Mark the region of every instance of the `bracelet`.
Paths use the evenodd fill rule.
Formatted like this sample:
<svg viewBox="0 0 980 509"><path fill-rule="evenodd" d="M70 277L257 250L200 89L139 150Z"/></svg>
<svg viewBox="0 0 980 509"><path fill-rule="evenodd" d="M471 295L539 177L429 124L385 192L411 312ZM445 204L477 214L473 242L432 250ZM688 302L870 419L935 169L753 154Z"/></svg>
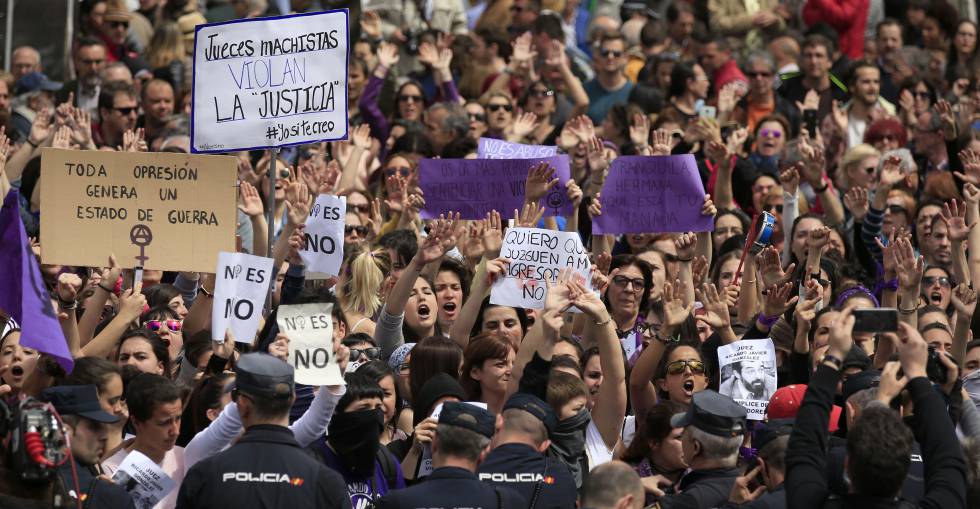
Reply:
<svg viewBox="0 0 980 509"><path fill-rule="evenodd" d="M843 360L833 355L828 354L823 357L822 363L828 363L833 364L835 369L839 371L842 369L843 364Z"/></svg>
<svg viewBox="0 0 980 509"><path fill-rule="evenodd" d="M208 298L213 298L213 293L207 290L202 286L198 288L198 293L203 295Z"/></svg>
<svg viewBox="0 0 980 509"><path fill-rule="evenodd" d="M763 325L771 328L778 320L780 316L779 314L770 316L760 313L756 319Z"/></svg>
<svg viewBox="0 0 980 509"><path fill-rule="evenodd" d="M919 310L919 306L917 304L915 307L909 310L902 309L899 305L898 309L899 313L905 315L910 315L917 312Z"/></svg>
<svg viewBox="0 0 980 509"><path fill-rule="evenodd" d="M684 259L678 257L678 258L675 259L680 262L691 262L693 259L693 255L692 257Z"/></svg>
<svg viewBox="0 0 980 509"><path fill-rule="evenodd" d="M594 324L597 326L604 326L610 323L612 320L611 316L608 316L606 320L602 322L594 321Z"/></svg>
<svg viewBox="0 0 980 509"><path fill-rule="evenodd" d="M665 338L661 336L659 332L654 334L654 338L661 343L666 346L675 343L679 343L680 339L680 335L670 338Z"/></svg>
<svg viewBox="0 0 980 509"><path fill-rule="evenodd" d="M66 301L61 299L60 295L55 294L54 296L58 302L58 306L60 310L73 310L77 308L77 301Z"/></svg>
<svg viewBox="0 0 980 509"><path fill-rule="evenodd" d="M28 138L27 141L27 143L35 149L39 147L40 142L36 143L30 140L32 139Z"/></svg>
<svg viewBox="0 0 980 509"><path fill-rule="evenodd" d="M823 187L819 189L815 188L813 189L815 193L820 194L824 192L828 189L829 185L826 181L823 186Z"/></svg>
<svg viewBox="0 0 980 509"><path fill-rule="evenodd" d="M103 284L99 283L98 286L103 290L107 292L107 293L114 294L115 292L114 288L111 288L111 289L104 286Z"/></svg>

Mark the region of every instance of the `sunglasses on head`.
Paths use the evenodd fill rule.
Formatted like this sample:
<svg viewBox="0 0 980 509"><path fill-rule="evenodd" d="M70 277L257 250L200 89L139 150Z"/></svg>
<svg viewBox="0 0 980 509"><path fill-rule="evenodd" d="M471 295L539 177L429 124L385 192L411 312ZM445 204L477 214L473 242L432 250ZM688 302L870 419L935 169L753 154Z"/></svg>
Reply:
<svg viewBox="0 0 980 509"><path fill-rule="evenodd" d="M494 112L502 110L509 112L513 111L513 106L509 104L490 104L486 107L489 111Z"/></svg>
<svg viewBox="0 0 980 509"><path fill-rule="evenodd" d="M407 167L394 167L392 168L386 168L385 173L386 177L392 177L396 175L396 173L401 175L402 177L407 178L411 173L411 168Z"/></svg>
<svg viewBox="0 0 980 509"><path fill-rule="evenodd" d="M165 325L170 332L179 332L182 328L182 322L179 320L168 319L170 320L149 320L144 324L148 329L155 332L160 330Z"/></svg>
<svg viewBox="0 0 980 509"><path fill-rule="evenodd" d="M948 277L942 276L924 276L922 280L923 285L927 287L937 283L941 286L947 288L951 288L951 283Z"/></svg>
<svg viewBox="0 0 980 509"><path fill-rule="evenodd" d="M485 122L486 120L486 115L483 113L468 113L468 117L470 121Z"/></svg>
<svg viewBox="0 0 980 509"><path fill-rule="evenodd" d="M705 366L703 362L698 360L679 360L667 364L666 368L667 374L674 375L682 374L685 370L688 366L693 374L705 374Z"/></svg>
<svg viewBox="0 0 980 509"><path fill-rule="evenodd" d="M552 90L548 89L543 90L540 89L536 90L532 90L528 93L530 97L539 98L552 97L556 93Z"/></svg>
<svg viewBox="0 0 980 509"><path fill-rule="evenodd" d="M368 232L368 228L364 226L360 225L345 225L345 235L349 235L353 232L355 232L360 236L365 236Z"/></svg>
<svg viewBox="0 0 980 509"><path fill-rule="evenodd" d="M349 359L359 359L362 354L369 359L373 360L380 358L380 348L374 347L368 347L370 348L356 349L353 348L349 349L350 353Z"/></svg>
<svg viewBox="0 0 980 509"><path fill-rule="evenodd" d="M423 97L419 95L414 95L402 94L397 97L399 102L412 102L419 103L423 102Z"/></svg>

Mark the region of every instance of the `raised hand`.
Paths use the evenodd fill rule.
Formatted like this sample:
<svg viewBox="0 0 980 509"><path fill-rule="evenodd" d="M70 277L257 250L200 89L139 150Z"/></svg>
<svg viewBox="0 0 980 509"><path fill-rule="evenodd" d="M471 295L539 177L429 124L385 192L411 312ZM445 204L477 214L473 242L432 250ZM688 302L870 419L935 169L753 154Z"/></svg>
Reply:
<svg viewBox="0 0 980 509"><path fill-rule="evenodd" d="M537 54L532 48L533 39L530 32L526 32L518 37L512 42L511 66L515 67L521 64L528 64L532 63Z"/></svg>
<svg viewBox="0 0 980 509"><path fill-rule="evenodd" d="M808 233L807 244L808 248L822 253L823 248L829 243L831 228L825 226L823 227L815 228Z"/></svg>
<svg viewBox="0 0 980 509"><path fill-rule="evenodd" d="M657 156L670 156L673 146L671 132L659 127L658 129L654 130L652 136L652 155Z"/></svg>
<svg viewBox="0 0 980 509"><path fill-rule="evenodd" d="M694 255L697 244L697 234L690 232L678 234L674 240L674 244L677 252L677 258L681 261L685 261L689 262L693 260Z"/></svg>
<svg viewBox="0 0 980 509"><path fill-rule="evenodd" d="M707 279L709 268L707 257L702 255L703 256L695 256L692 262L691 268L693 284L695 288L700 287Z"/></svg>
<svg viewBox="0 0 980 509"><path fill-rule="evenodd" d="M137 283L136 287L127 290L119 297L119 307L117 316L121 316L128 322L136 320L142 314L146 304L146 297L141 292L142 283Z"/></svg>
<svg viewBox="0 0 980 509"><path fill-rule="evenodd" d="M110 254L108 260L109 266L101 270L101 280L100 285L102 285L103 289L108 288L112 288L114 289L120 277L122 270L114 254ZM110 293L114 293L111 290Z"/></svg>
<svg viewBox="0 0 980 509"><path fill-rule="evenodd" d="M46 141L49 137L53 135L53 129L50 109L45 107L38 111L32 124L28 139L28 143L35 147Z"/></svg>
<svg viewBox="0 0 980 509"><path fill-rule="evenodd" d="M951 301L956 311L959 316L958 320L963 319L968 321L972 319L977 303L977 293L965 283L959 283L951 294Z"/></svg>
<svg viewBox="0 0 980 509"><path fill-rule="evenodd" d="M685 306L683 300L684 289L681 281L678 279L672 283L668 281L664 283L663 296L663 303L664 321L662 328L668 336L672 335L675 330L684 322L694 309L694 304L693 302Z"/></svg>
<svg viewBox="0 0 980 509"><path fill-rule="evenodd" d="M419 45L418 52L418 59L419 63L431 67L435 67L439 59L438 50L432 43L427 42L423 42Z"/></svg>
<svg viewBox="0 0 980 509"><path fill-rule="evenodd" d="M545 196L549 189L556 185L559 181L556 175L556 170L546 163L542 162L537 164L531 168L526 179L525 186L525 203L536 203Z"/></svg>
<svg viewBox="0 0 980 509"><path fill-rule="evenodd" d="M977 206L980 201L980 190L973 183L967 182L964 186L963 191L964 201L971 206Z"/></svg>
<svg viewBox="0 0 980 509"><path fill-rule="evenodd" d="M879 187L886 190L890 189L902 182L905 177L901 169L901 159L897 156L891 156L883 162L879 177Z"/></svg>
<svg viewBox="0 0 980 509"><path fill-rule="evenodd" d="M518 140L524 140L538 127L537 116L534 112L524 112L516 117L512 125L513 135Z"/></svg>
<svg viewBox="0 0 980 509"><path fill-rule="evenodd" d="M430 231L419 246L417 251L416 258L423 266L441 259L447 251L445 247L445 241L453 236L453 232L455 228L455 221L450 213L450 219L440 214L440 218L430 223Z"/></svg>
<svg viewBox="0 0 980 509"><path fill-rule="evenodd" d="M514 210L515 220L516 226L521 227L536 227L536 226L542 218L544 213L544 207L542 207L536 202L524 203L522 211Z"/></svg>
<svg viewBox="0 0 980 509"><path fill-rule="evenodd" d="M980 153L968 148L960 151L958 155L963 166L964 172L953 172L957 177L975 186L980 186Z"/></svg>
<svg viewBox="0 0 980 509"><path fill-rule="evenodd" d="M566 152L572 152L580 141L573 130L574 122L577 122L578 116L567 121L560 133L557 143L562 150Z"/></svg>
<svg viewBox="0 0 980 509"><path fill-rule="evenodd" d="M572 204L575 211L576 211L583 201L584 195L582 190L575 181L574 179L569 179L566 183L566 193L567 197Z"/></svg>
<svg viewBox="0 0 980 509"><path fill-rule="evenodd" d="M389 189L388 194L388 198L383 201L390 212L402 212L404 208L403 204L407 199L407 183L405 178L397 173L387 178L387 184Z"/></svg>
<svg viewBox="0 0 980 509"><path fill-rule="evenodd" d="M895 271L899 282L899 286L904 292L917 295L924 269L923 257L916 255L909 240L905 238L895 240L896 248L894 252L895 260Z"/></svg>
<svg viewBox="0 0 980 509"><path fill-rule="evenodd" d="M629 127L630 139L639 152L640 151L649 147L650 131L650 118L643 114L635 114Z"/></svg>
<svg viewBox="0 0 980 509"><path fill-rule="evenodd" d="M305 224L306 219L309 215L312 202L312 198L308 188L297 176L297 172L293 170L290 174L285 196L285 205L287 209L287 214L288 224L294 227L300 224Z"/></svg>
<svg viewBox="0 0 980 509"><path fill-rule="evenodd" d="M595 197L592 200L588 208L588 213L591 219L600 216L602 212L601 209L601 200L600 202L601 193L597 193Z"/></svg>
<svg viewBox="0 0 980 509"><path fill-rule="evenodd" d="M262 199L257 190L253 185L243 180L240 186L240 202L237 207L243 212L250 217L254 217L263 214L264 210Z"/></svg>
<svg viewBox="0 0 980 509"><path fill-rule="evenodd" d="M799 188L800 176L796 166L794 165L780 172L779 176L779 180L783 189L784 193L795 196Z"/></svg>
<svg viewBox="0 0 980 509"><path fill-rule="evenodd" d="M496 259L488 259L486 264L487 280L488 286L492 286L495 282L505 275L511 261L501 258Z"/></svg>
<svg viewBox="0 0 980 509"><path fill-rule="evenodd" d="M713 329L721 329L730 326L731 322L730 316L729 305L727 299L724 295L719 293L718 289L713 284L707 283L700 287L696 292L698 300L702 303L705 314L694 316L697 321L706 323Z"/></svg>
<svg viewBox="0 0 980 509"><path fill-rule="evenodd" d="M587 142L595 137L596 134L594 125L590 117L582 115L573 119L574 123L571 127L572 131L580 142Z"/></svg>
<svg viewBox="0 0 980 509"><path fill-rule="evenodd" d="M790 281L783 283L779 283L768 286L768 289L764 296L763 313L767 316L776 316L781 315L793 304L799 300L798 296L789 297L793 294L794 283Z"/></svg>
<svg viewBox="0 0 980 509"><path fill-rule="evenodd" d="M758 266L762 279L762 285L767 288L776 284L781 284L789 280L796 264L791 264L785 271L782 269L779 252L774 246L768 246L760 252L757 258Z"/></svg>
<svg viewBox="0 0 980 509"><path fill-rule="evenodd" d="M856 222L863 222L869 211L869 197L867 189L856 187L849 190L844 196L844 203L847 208Z"/></svg>
<svg viewBox="0 0 980 509"><path fill-rule="evenodd" d="M946 139L955 139L957 135L957 127L956 114L949 102L944 99L939 98L934 106L937 114L939 115L941 123Z"/></svg>
<svg viewBox="0 0 980 509"><path fill-rule="evenodd" d="M719 141L711 140L706 143L705 150L705 156L717 165L723 165L727 168L729 167L730 155L725 144Z"/></svg>
<svg viewBox="0 0 980 509"><path fill-rule="evenodd" d="M68 125L60 127L56 130L52 141L52 147L59 149L71 149L71 129Z"/></svg>
<svg viewBox="0 0 980 509"><path fill-rule="evenodd" d="M609 312L600 297L573 278L570 278L567 284L569 291L569 295L574 305L590 317L594 322L598 323L607 322L609 319Z"/></svg>
<svg viewBox="0 0 980 509"><path fill-rule="evenodd" d="M72 108L72 120L71 124L72 130L72 134L71 138L73 143L84 149L93 147L92 132L92 123L91 114L86 110L79 108Z"/></svg>
<svg viewBox="0 0 980 509"><path fill-rule="evenodd" d="M486 215L485 224L487 225L482 234L482 243L485 250L485 257L489 259L494 259L499 256L502 245L502 236L503 234L501 216L496 210L493 210Z"/></svg>
<svg viewBox="0 0 980 509"><path fill-rule="evenodd" d="M362 123L351 130L351 140L355 146L364 150L370 150L371 146L370 126L366 123Z"/></svg>
<svg viewBox="0 0 980 509"><path fill-rule="evenodd" d="M815 316L817 311L816 306L818 302L822 301L824 289L816 280L812 279L808 273L804 282L805 291L803 297L798 303L794 311L798 323L802 322L808 329Z"/></svg>
<svg viewBox="0 0 980 509"><path fill-rule="evenodd" d="M601 140L595 136L586 141L587 159L591 172L599 172L600 174L606 171L610 165L610 161L607 159L604 146Z"/></svg>
<svg viewBox="0 0 980 509"><path fill-rule="evenodd" d="M295 230L290 235L288 240L289 250L287 254L287 261L292 265L305 265L299 252L306 248L305 229L305 223L297 226Z"/></svg>
<svg viewBox="0 0 980 509"><path fill-rule="evenodd" d="M76 274L67 272L59 274L56 285L56 293L60 301L66 303L74 303L82 286L82 279Z"/></svg>
<svg viewBox="0 0 980 509"><path fill-rule="evenodd" d="M376 40L382 38L381 27L381 22L380 17L377 11L368 10L364 10L361 15L360 24L363 33L372 39Z"/></svg>
<svg viewBox="0 0 980 509"><path fill-rule="evenodd" d="M386 43L382 43L378 50L377 55L379 65L387 69L389 69L398 63L399 59L399 53L397 45Z"/></svg>
<svg viewBox="0 0 980 509"><path fill-rule="evenodd" d="M941 218L948 230L948 234L950 242L963 242L968 238L970 231L974 225L967 225L965 217L966 209L966 205L959 205L955 199L944 204L944 208L941 212Z"/></svg>

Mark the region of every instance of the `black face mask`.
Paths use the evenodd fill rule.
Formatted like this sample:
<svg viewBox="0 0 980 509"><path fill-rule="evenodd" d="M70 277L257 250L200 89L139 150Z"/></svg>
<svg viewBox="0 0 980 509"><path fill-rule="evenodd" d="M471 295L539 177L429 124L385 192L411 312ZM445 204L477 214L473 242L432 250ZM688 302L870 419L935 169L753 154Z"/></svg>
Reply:
<svg viewBox="0 0 980 509"><path fill-rule="evenodd" d="M351 412L339 412L334 414L329 424L327 441L331 447L337 454L346 468L355 476L370 476L374 474L376 454L380 447L380 435L384 428L384 417L382 409L369 409Z"/></svg>
<svg viewBox="0 0 980 509"><path fill-rule="evenodd" d="M576 480L576 486L580 486L582 478L581 466L579 462L585 450L585 430L591 420L591 415L587 409L583 408L579 413L559 422L555 430L550 433L549 437L552 443L549 451L549 455L556 457L565 463Z"/></svg>

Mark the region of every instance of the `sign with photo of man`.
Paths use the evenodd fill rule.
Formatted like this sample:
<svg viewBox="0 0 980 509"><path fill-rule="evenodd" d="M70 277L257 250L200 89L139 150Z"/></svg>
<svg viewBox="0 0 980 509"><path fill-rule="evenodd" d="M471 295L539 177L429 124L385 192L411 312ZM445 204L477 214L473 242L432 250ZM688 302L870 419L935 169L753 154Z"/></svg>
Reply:
<svg viewBox="0 0 980 509"><path fill-rule="evenodd" d="M718 352L720 371L720 382L719 392L732 398L747 410L749 419L764 420L769 400L777 387L775 348L772 339L768 339L744 340L719 347Z"/></svg>

